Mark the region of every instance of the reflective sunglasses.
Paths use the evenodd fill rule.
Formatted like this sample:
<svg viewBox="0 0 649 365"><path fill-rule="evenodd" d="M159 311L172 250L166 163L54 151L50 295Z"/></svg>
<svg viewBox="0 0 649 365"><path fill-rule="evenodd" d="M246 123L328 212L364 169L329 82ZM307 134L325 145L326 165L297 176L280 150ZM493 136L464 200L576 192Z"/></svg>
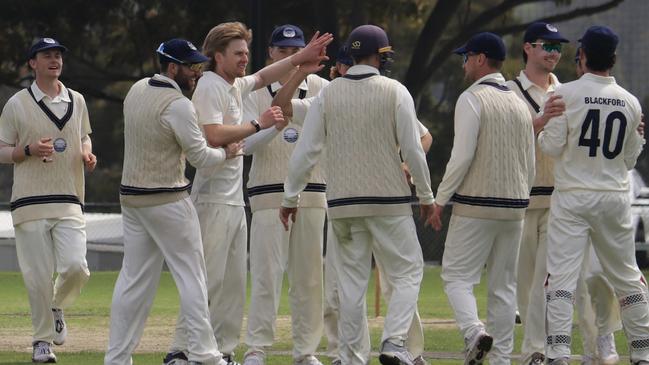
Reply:
<svg viewBox="0 0 649 365"><path fill-rule="evenodd" d="M468 61L469 56L475 55L477 54L472 52L468 52L463 54L463 64L466 64Z"/></svg>
<svg viewBox="0 0 649 365"><path fill-rule="evenodd" d="M198 72L202 71L203 67L203 63L193 63L191 64L180 60L172 56L165 52L164 51L164 45L162 42L156 51L156 52L184 66L188 67L191 71L196 72Z"/></svg>
<svg viewBox="0 0 649 365"><path fill-rule="evenodd" d="M539 42L535 42L533 43L529 43L535 47L536 45L540 45L545 52L551 53L552 51L556 51L557 53L561 53L562 49L562 43L551 43Z"/></svg>

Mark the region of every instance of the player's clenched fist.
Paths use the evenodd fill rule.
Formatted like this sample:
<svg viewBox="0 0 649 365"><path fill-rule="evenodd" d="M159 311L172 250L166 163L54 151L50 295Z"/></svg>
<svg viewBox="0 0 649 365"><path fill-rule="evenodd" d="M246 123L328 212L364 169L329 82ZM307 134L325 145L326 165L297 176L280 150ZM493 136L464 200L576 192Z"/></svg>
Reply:
<svg viewBox="0 0 649 365"><path fill-rule="evenodd" d="M284 123L285 121L282 110L279 106L272 106L265 111L260 117L259 123L261 128L264 129L274 126L278 123Z"/></svg>

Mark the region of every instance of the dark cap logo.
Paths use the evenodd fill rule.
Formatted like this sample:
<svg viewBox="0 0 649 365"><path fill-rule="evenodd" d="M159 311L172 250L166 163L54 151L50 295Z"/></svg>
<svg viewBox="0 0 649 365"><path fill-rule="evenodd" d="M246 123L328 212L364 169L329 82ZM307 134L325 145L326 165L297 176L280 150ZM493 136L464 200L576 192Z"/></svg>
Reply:
<svg viewBox="0 0 649 365"><path fill-rule="evenodd" d="M197 51L197 48L189 41L187 41L187 45L191 50L196 51Z"/></svg>
<svg viewBox="0 0 649 365"><path fill-rule="evenodd" d="M546 26L547 30L554 33L558 32L558 29L554 26L550 24L546 24Z"/></svg>
<svg viewBox="0 0 649 365"><path fill-rule="evenodd" d="M292 38L296 36L296 33L294 29L288 27L284 29L282 35L287 38Z"/></svg>
<svg viewBox="0 0 649 365"><path fill-rule="evenodd" d="M50 38L43 38L43 42L46 43L50 44L54 44L57 42L54 39Z"/></svg>
<svg viewBox="0 0 649 365"><path fill-rule="evenodd" d="M359 50L361 46L361 42L357 40L357 41L352 42L351 45L351 49Z"/></svg>

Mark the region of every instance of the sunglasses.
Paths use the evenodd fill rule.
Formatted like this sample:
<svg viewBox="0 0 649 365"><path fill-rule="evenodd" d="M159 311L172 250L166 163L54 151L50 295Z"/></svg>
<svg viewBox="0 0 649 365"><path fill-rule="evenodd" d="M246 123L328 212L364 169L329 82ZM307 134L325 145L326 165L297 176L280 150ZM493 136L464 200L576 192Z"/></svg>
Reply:
<svg viewBox="0 0 649 365"><path fill-rule="evenodd" d="M475 55L477 54L472 52L468 52L463 54L463 64L466 64L468 62L469 56Z"/></svg>
<svg viewBox="0 0 649 365"><path fill-rule="evenodd" d="M170 55L164 51L164 44L160 44L160 45L156 51L158 53L180 64L181 65L188 67L191 71L195 72L199 72L202 71L203 67L203 63L191 63L191 64L180 60Z"/></svg>
<svg viewBox="0 0 649 365"><path fill-rule="evenodd" d="M533 43L529 43L535 47L536 45L540 45L545 52L551 53L552 51L556 51L557 53L561 53L562 49L562 44L560 43L551 43L539 42L535 42Z"/></svg>
<svg viewBox="0 0 649 365"><path fill-rule="evenodd" d="M579 53L579 49L581 48L578 48L575 56L574 61L577 64L579 64L580 60Z"/></svg>

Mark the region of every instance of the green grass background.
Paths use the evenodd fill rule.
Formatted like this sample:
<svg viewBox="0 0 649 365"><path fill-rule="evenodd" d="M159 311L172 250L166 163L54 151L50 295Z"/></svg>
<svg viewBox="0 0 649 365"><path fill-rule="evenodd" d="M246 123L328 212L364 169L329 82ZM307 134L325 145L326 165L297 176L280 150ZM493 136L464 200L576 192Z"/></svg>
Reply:
<svg viewBox="0 0 649 365"><path fill-rule="evenodd" d="M113 287L117 277L117 272L95 272L74 305L67 312L68 326L105 326L109 320L110 306ZM27 295L20 273L4 272L0 274L0 285L2 296L0 303L0 328L25 328L26 332L31 332L31 325ZM442 319L453 320L453 315L443 290L439 267L426 267L419 298L419 310L424 323ZM437 325L425 324L425 351L461 353L463 346L463 341L455 325ZM163 272L160 284L150 316L165 318L172 328L178 311L178 296L173 280L168 272ZM103 363L103 352L66 352L65 346L55 349L60 364L91 365ZM31 364L30 354L26 352L14 352L0 346L0 364ZM164 353L145 353L133 355L135 365L160 364ZM481 319L486 315L486 286L484 278L475 290ZM289 356L269 355L267 359L267 365L290 365L292 360ZM270 350L290 351L292 346L289 336L282 336ZM374 282L371 280L368 290L368 317L374 317ZM279 310L280 315L290 314L287 296L287 286L285 282ZM620 354L627 354L625 339L622 332L617 332L616 340ZM576 329L573 339L573 354L581 354L581 339ZM380 339L380 328L371 330L373 350L377 350ZM516 326L515 354L519 352L522 335L522 326ZM463 364L458 360L445 360L426 358L432 364ZM237 351L236 357L240 362L246 346L241 345ZM323 336L320 351L324 351L327 339ZM321 360L325 365L329 364L329 359L321 355ZM385 315L385 303L381 302L381 314ZM373 359L371 364L379 364L378 359ZM285 327L284 332L291 330Z"/></svg>

